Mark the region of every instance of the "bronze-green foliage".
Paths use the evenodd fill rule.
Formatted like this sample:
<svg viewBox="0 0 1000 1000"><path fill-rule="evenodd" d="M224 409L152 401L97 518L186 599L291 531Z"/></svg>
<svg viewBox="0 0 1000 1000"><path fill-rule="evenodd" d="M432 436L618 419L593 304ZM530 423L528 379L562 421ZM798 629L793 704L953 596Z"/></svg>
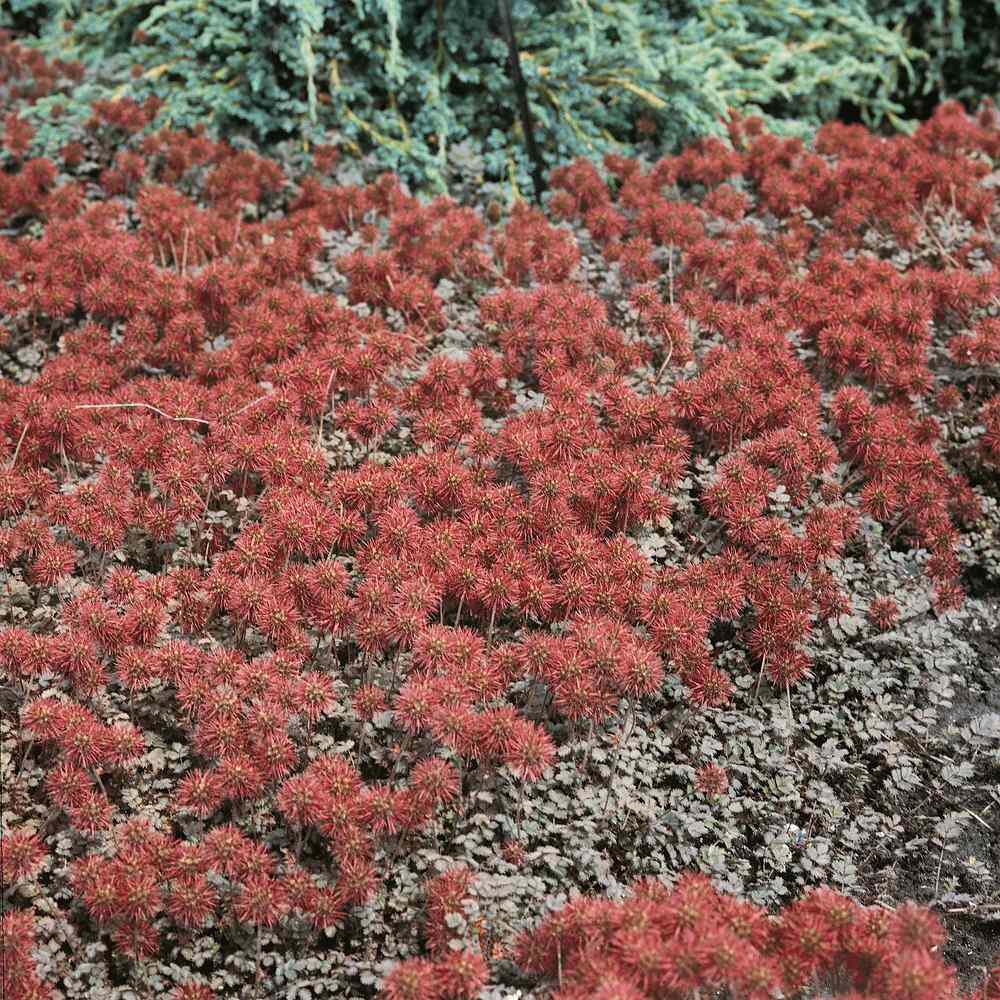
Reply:
<svg viewBox="0 0 1000 1000"><path fill-rule="evenodd" d="M454 146L478 155L485 176L525 181L527 171L496 0L9 0L6 21L32 33L50 53L82 58L99 76L76 96L80 113L95 93L157 94L166 100L159 121L181 126L203 121L263 142L294 135L313 137L334 130L361 149L377 149L382 162L411 180L442 187ZM905 126L906 98L929 87L942 96L985 89L1000 42L981 31L983 18L1000 0L635 0L516 0L513 9L518 44L540 145L549 164L577 155L632 150L640 117L655 125L657 145L668 149L696 134L717 131L728 108L760 113L778 130L800 132L848 107L871 125ZM62 137L74 119L73 108L54 124L43 99L33 112L42 146ZM954 49L975 29L981 51L974 63ZM962 27L947 11L958 9Z"/></svg>

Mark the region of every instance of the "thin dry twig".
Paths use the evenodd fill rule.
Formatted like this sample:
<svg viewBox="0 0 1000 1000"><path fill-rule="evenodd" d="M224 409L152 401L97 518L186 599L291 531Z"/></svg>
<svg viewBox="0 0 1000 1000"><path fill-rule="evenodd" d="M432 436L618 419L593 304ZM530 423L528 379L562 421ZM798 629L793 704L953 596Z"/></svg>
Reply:
<svg viewBox="0 0 1000 1000"><path fill-rule="evenodd" d="M943 859L945 851L945 848L942 844L937 871L935 880L934 895L933 897L935 901L939 896L940 881L943 863Z"/></svg>
<svg viewBox="0 0 1000 1000"><path fill-rule="evenodd" d="M13 454L8 464L8 468L12 469L16 463L21 447L31 423L30 420L26 422L19 438Z"/></svg>
<svg viewBox="0 0 1000 1000"><path fill-rule="evenodd" d="M166 233L171 250L173 267L176 267L179 263L176 246L173 239L172 235L169 231Z"/></svg>
<svg viewBox="0 0 1000 1000"><path fill-rule="evenodd" d="M231 419L240 415L259 403L269 398L274 395L274 392L272 391L251 401L232 413L226 415L226 419Z"/></svg>
<svg viewBox="0 0 1000 1000"><path fill-rule="evenodd" d="M254 406L274 395L273 391L251 401L232 413L213 420L199 417L182 415L172 415L151 404L143 402L131 402L96 404L81 404L73 407L74 410L85 409L127 408L142 408L147 409L169 420L194 422L209 426L220 422L224 419L231 419L245 412Z"/></svg>
<svg viewBox="0 0 1000 1000"><path fill-rule="evenodd" d="M324 404L328 399L330 403L329 411L325 411L320 414L317 431L317 446L319 446L322 440L322 432L323 422L327 412L329 413L332 419L334 407L334 402L332 394L332 384L337 370L337 366L333 366L326 384L324 395Z"/></svg>
<svg viewBox="0 0 1000 1000"><path fill-rule="evenodd" d="M993 833L992 827L976 813L966 807L964 813L974 819L984 827L988 832Z"/></svg>
<svg viewBox="0 0 1000 1000"><path fill-rule="evenodd" d="M81 404L73 407L74 410L89 409L126 408L143 408L148 409L169 420L194 422L210 426L212 421L197 417L171 415L151 404L140 402L125 402L123 403L88 404Z"/></svg>
<svg viewBox="0 0 1000 1000"><path fill-rule="evenodd" d="M655 382L659 383L670 362L674 345L671 339L670 345L665 358L655 377Z"/></svg>

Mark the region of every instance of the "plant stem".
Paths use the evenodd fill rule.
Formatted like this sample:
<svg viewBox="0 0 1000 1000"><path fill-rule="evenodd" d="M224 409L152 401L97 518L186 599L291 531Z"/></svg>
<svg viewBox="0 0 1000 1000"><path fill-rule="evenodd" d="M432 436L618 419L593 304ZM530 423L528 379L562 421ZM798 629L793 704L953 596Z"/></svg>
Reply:
<svg viewBox="0 0 1000 1000"><path fill-rule="evenodd" d="M19 438L13 454L8 465L8 469L12 469L16 463L23 441L30 426L31 420L26 421Z"/></svg>
<svg viewBox="0 0 1000 1000"><path fill-rule="evenodd" d="M589 762L594 742L595 732L595 722L592 717L589 721L587 743L581 773L585 777L589 766Z"/></svg>
<svg viewBox="0 0 1000 1000"><path fill-rule="evenodd" d="M491 612L488 630L487 641L487 646L488 648L492 646L493 636L497 606L494 604L491 609Z"/></svg>
<svg viewBox="0 0 1000 1000"><path fill-rule="evenodd" d="M254 998L260 997L260 986L262 978L261 963L261 926L258 922L256 930L255 972L255 979Z"/></svg>
<svg viewBox="0 0 1000 1000"><path fill-rule="evenodd" d="M762 658L757 680L755 691L754 700L755 704L759 699L759 694L764 670L766 662L766 653Z"/></svg>

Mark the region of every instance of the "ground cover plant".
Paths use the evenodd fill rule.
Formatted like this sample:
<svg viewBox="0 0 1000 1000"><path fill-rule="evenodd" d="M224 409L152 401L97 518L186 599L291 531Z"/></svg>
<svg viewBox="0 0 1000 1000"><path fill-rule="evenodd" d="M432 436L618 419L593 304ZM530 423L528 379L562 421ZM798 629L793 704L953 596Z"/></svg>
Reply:
<svg viewBox="0 0 1000 1000"><path fill-rule="evenodd" d="M943 104L912 136L879 137L859 126L823 125L811 143L770 135L755 118L729 117L726 133L659 160L574 160L552 171L547 208L416 199L393 174L345 181L333 147L284 164L193 131L146 129L157 107L123 99L98 103L84 133L54 158L31 157L32 125L14 109L4 118L0 235L0 512L3 831L0 847L4 997L87 997L713 997L996 998L997 849L1000 761L1000 513L1000 282L996 268L998 112ZM21 83L73 67L50 67L8 38L3 62Z"/></svg>

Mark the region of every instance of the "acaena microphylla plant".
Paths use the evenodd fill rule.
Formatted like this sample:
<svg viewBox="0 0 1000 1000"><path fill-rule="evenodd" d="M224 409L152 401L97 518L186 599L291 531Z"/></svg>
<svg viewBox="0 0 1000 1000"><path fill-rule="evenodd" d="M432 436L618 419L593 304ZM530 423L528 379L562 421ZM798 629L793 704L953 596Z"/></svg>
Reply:
<svg viewBox="0 0 1000 1000"><path fill-rule="evenodd" d="M914 904L866 907L830 889L814 890L773 916L758 906L719 892L704 875L683 874L672 888L651 878L636 883L622 902L580 895L514 940L513 958L523 970L539 977L547 995L564 1000L588 998L694 998L712 996L750 1000L822 996L867 1000L960 1000L954 969L938 955L946 937L935 914ZM443 916L454 915L441 929L445 940L453 940L467 926L461 901L468 890L468 872L457 868L428 881L428 957L412 957L394 965L383 981L381 995L391 1000L472 995L484 980L464 993L453 980L469 951L435 947L431 931ZM995 971L970 1000L986 1000L995 994Z"/></svg>
<svg viewBox="0 0 1000 1000"><path fill-rule="evenodd" d="M387 1000L464 1000L477 996L488 979L488 968L476 939L483 928L480 921L472 922L467 904L473 895L474 872L464 866L456 866L427 880L423 887L426 909L423 934L428 956L408 958L392 967L384 979L379 995Z"/></svg>
<svg viewBox="0 0 1000 1000"><path fill-rule="evenodd" d="M992 969L988 974L981 988L974 996L974 1000L996 1000L1000 995L1000 960L998 960Z"/></svg>
<svg viewBox="0 0 1000 1000"><path fill-rule="evenodd" d="M702 794L709 798L713 798L725 794L729 785L729 778L725 768L713 762L708 762L695 771L694 782L695 788Z"/></svg>
<svg viewBox="0 0 1000 1000"><path fill-rule="evenodd" d="M985 460L995 467L1000 467L1000 397L994 397L986 402L981 409L979 417L985 431L980 439L980 447Z"/></svg>
<svg viewBox="0 0 1000 1000"><path fill-rule="evenodd" d="M31 878L43 864L47 853L44 845L36 833L26 830L21 830L0 836L0 881L4 893L13 891L17 885Z"/></svg>
<svg viewBox="0 0 1000 1000"><path fill-rule="evenodd" d="M703 875L684 874L672 889L652 879L637 883L623 902L580 896L519 938L514 952L520 965L545 977L559 1000L607 997L647 998L724 996L744 1000L770 1000L775 997L835 996L860 1000L944 1000L961 997L954 972L937 954L945 936L935 915L911 903L896 908L865 907L829 889L814 890L773 917L760 907L719 893ZM989 996L989 982L977 996Z"/></svg>
<svg viewBox="0 0 1000 1000"><path fill-rule="evenodd" d="M469 801L490 794L526 843L524 788L555 772L561 750L586 778L604 727L630 732L638 709L658 705L666 677L678 678L693 709L727 706L744 664L759 697L790 694L810 672L833 670L815 652L858 599L878 629L894 624L887 593L849 591L837 569L846 553L863 560L874 545L916 553L943 611L962 601L959 538L979 514L979 493L962 472L996 465L994 191L983 180L1000 144L996 119L944 105L911 136L880 138L859 127L827 125L811 147L734 116L728 142L710 139L647 166L618 156L560 167L546 211L518 205L497 222L445 197L423 204L389 173L368 184L338 184L195 132L142 133L156 105L102 101L78 141L55 160L27 158L24 127L11 119L0 187L0 331L15 353L29 344L41 359L24 378L0 380L0 565L14 597L0 634L0 673L9 693L15 785L31 809L51 810L45 838L66 836L74 857L49 852L44 878L73 892L122 953L146 962L173 955L180 935L195 929L255 954L282 935L327 933L352 948L354 925L411 853L470 823ZM481 957L466 957L442 978L414 960L411 989L468 990L484 976ZM867 250L880 239L911 254L897 263ZM33 866L30 841L18 840L16 871ZM720 776L704 772L702 793L721 794ZM621 761L610 760L606 803Z"/></svg>
<svg viewBox="0 0 1000 1000"><path fill-rule="evenodd" d="M44 1000L52 995L50 987L40 978L33 952L36 940L36 929L34 916L26 910L10 909L0 915L0 993L10 1000Z"/></svg>
<svg viewBox="0 0 1000 1000"><path fill-rule="evenodd" d="M869 619L874 626L882 631L892 627L897 621L899 614L898 604L893 598L886 596L873 599L869 605L868 614Z"/></svg>

